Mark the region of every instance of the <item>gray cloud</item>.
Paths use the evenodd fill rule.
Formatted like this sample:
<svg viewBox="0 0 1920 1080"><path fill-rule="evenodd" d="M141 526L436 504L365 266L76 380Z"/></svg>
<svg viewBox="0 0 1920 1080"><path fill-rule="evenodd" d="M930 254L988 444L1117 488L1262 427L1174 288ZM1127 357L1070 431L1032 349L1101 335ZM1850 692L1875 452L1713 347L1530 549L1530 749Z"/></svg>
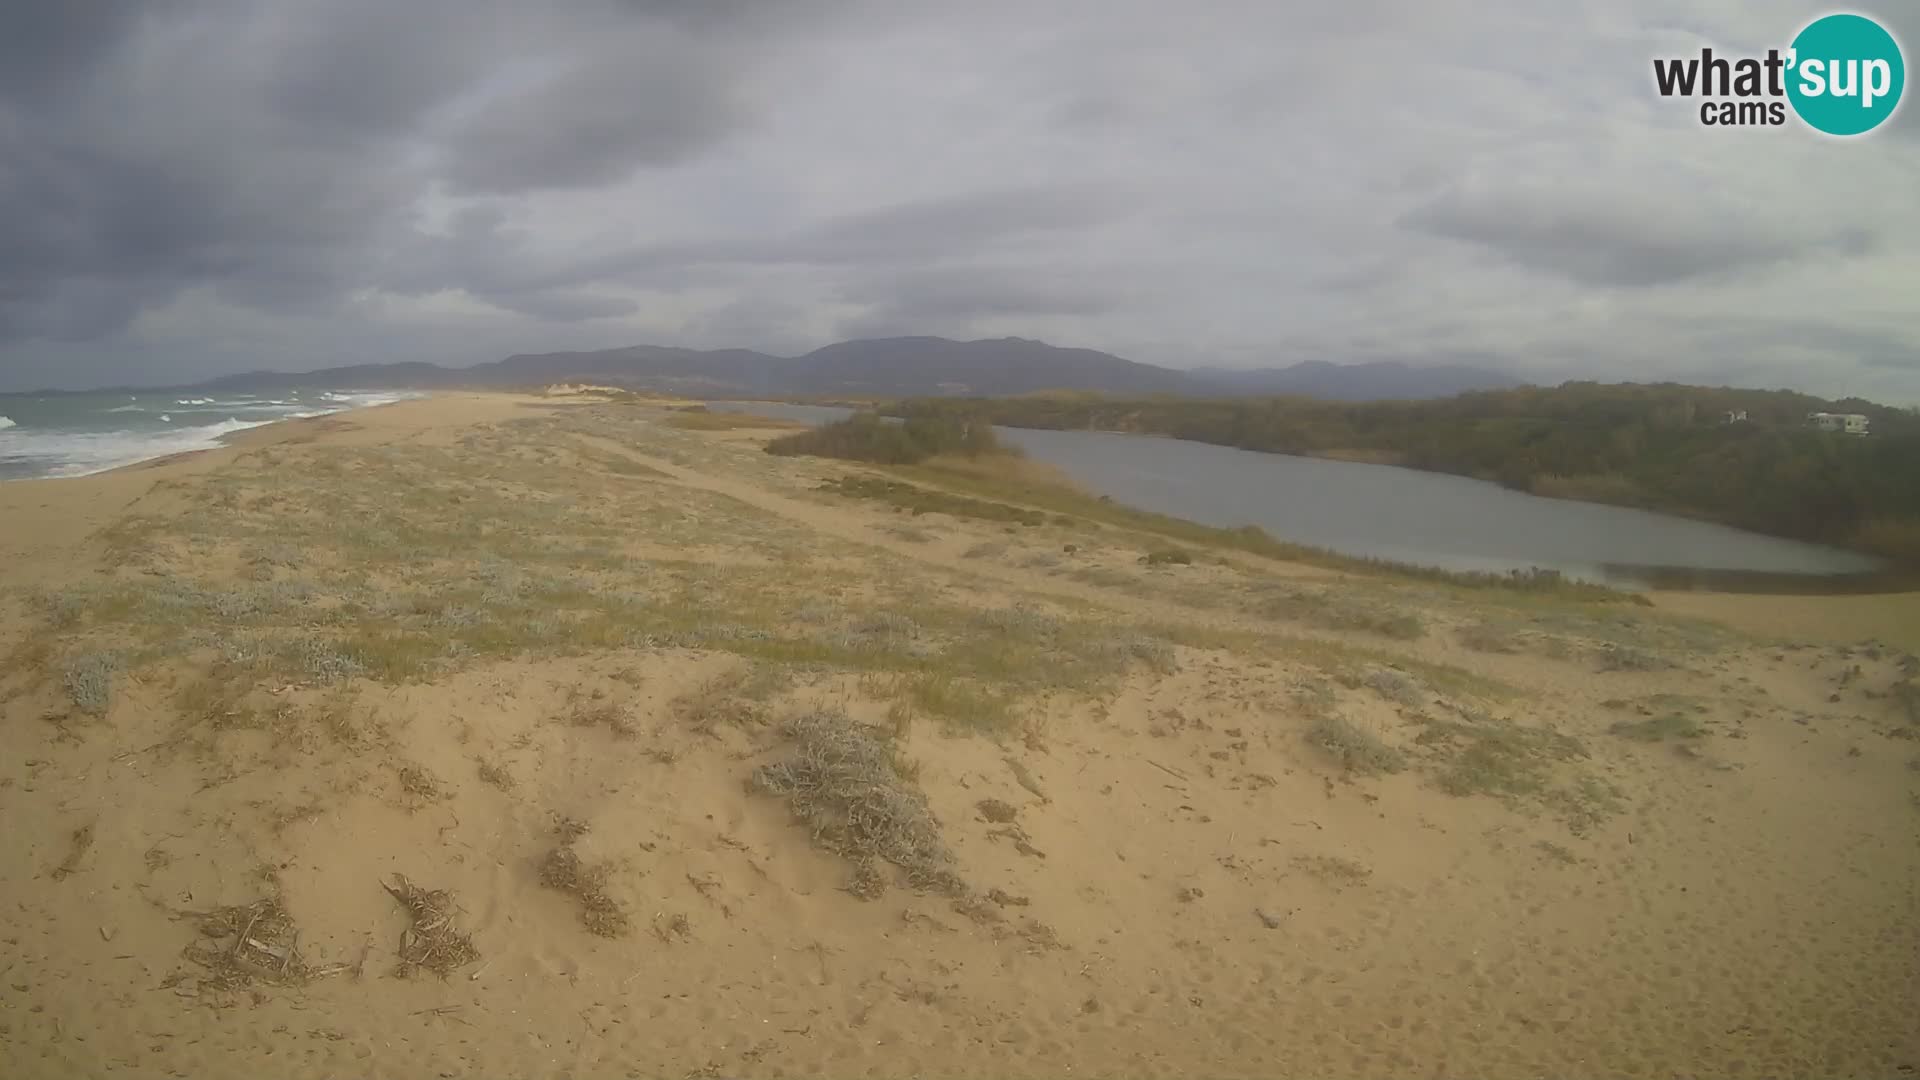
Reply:
<svg viewBox="0 0 1920 1080"><path fill-rule="evenodd" d="M873 276L848 284L841 292L846 299L870 310L863 322L870 332L898 333L923 332L928 328L951 331L981 318L1056 315L1097 316L1113 310L1124 298L1108 283L992 265L968 265Z"/></svg>
<svg viewBox="0 0 1920 1080"><path fill-rule="evenodd" d="M603 186L620 180L642 166L661 166L683 161L745 125L747 110L733 83L735 73L711 51L664 33L641 49L622 48L551 79L533 90L481 112L454 132L446 147L446 175L454 185L475 192L514 193L543 188Z"/></svg>
<svg viewBox="0 0 1920 1080"><path fill-rule="evenodd" d="M1456 188L1411 211L1401 220L1408 228L1484 247L1526 269L1558 274L1582 284L1622 287L1656 287L1696 277L1735 273L1757 266L1827 253L1858 254L1868 250L1873 239L1869 229L1830 224L1813 230L1796 230L1777 214L1728 212L1723 206L1676 205L1667 189L1596 188L1578 184L1558 189Z"/></svg>
<svg viewBox="0 0 1920 1080"><path fill-rule="evenodd" d="M994 240L1069 231L1111 220L1119 210L1117 193L1089 185L1070 187L1039 187L985 191L956 197L898 205L839 218L768 251L771 256L801 261L825 261L918 258Z"/></svg>
<svg viewBox="0 0 1920 1080"><path fill-rule="evenodd" d="M25 6L0 32L0 389L54 382L134 382L354 358L480 361L504 351L654 342L796 350L855 333L1046 337L1167 363L1261 364L1323 359L1475 357L1533 375L1655 378L1691 370L1798 379L1813 389L1919 399L1920 208L1908 194L1920 164L1920 109L1909 103L1888 131L1845 144L1789 131L1703 132L1688 106L1653 96L1646 69L1653 55L1780 44L1809 14L1799 0L1488 1L1470 11L1413 0L1361 0L1309 14L1245 0L1174 11L1152 0L1026 4L1011 0L568 0L540 6L497 0L78 0ZM1888 17L1911 51L1920 50L1920 17L1904 8Z"/></svg>

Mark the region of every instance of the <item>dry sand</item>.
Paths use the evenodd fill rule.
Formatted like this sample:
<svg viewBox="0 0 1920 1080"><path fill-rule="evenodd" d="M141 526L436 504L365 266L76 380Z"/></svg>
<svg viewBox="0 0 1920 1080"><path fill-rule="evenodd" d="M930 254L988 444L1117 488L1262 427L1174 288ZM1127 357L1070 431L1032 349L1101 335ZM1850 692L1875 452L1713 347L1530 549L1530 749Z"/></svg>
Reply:
<svg viewBox="0 0 1920 1080"><path fill-rule="evenodd" d="M88 479L0 484L0 1077L983 1076L1895 1077L1920 1069L1920 704L1911 641L1832 631L1902 624L1881 599L1852 598L1815 633L1789 598L1678 601L1692 614L1401 584L1199 552L1192 566L1142 566L1154 539L1068 517L1032 527L900 511L818 487L857 468L760 454L761 430L683 430L661 405L449 395L249 432L237 446ZM950 860L945 887L913 888L898 867L856 868L752 782L760 766L793 759L793 717L819 716L882 754L868 765L890 793L880 831L922 791ZM416 920L388 888L438 896Z"/></svg>

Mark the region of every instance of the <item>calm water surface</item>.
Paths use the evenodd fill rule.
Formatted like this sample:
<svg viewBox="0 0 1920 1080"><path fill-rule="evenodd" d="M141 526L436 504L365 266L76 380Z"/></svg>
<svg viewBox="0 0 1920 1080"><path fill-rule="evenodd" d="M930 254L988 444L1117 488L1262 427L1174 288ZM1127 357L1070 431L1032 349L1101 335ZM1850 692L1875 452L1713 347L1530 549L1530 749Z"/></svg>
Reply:
<svg viewBox="0 0 1920 1080"><path fill-rule="evenodd" d="M1458 570L1496 571L1541 567L1584 579L1632 585L1644 582L1651 568L1789 575L1869 574L1881 565L1869 556L1646 511L1533 496L1472 479L1401 468L1254 452L1179 440L1111 433L1000 428L998 434L1034 459L1056 466L1085 488L1121 503L1220 527L1257 525L1279 538L1355 555ZM716 402L712 405L819 423L844 417L850 410L789 404Z"/></svg>

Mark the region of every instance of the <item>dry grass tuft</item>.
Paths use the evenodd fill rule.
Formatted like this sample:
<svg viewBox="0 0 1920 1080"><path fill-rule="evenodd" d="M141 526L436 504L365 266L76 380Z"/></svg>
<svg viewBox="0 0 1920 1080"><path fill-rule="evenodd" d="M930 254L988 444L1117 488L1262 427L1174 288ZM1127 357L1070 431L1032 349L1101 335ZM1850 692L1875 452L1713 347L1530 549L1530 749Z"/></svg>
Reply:
<svg viewBox="0 0 1920 1080"><path fill-rule="evenodd" d="M478 775L482 781L504 792L511 792L515 786L515 780L512 774L503 764L491 759L484 759L478 762Z"/></svg>
<svg viewBox="0 0 1920 1080"><path fill-rule="evenodd" d="M1171 546L1153 548L1140 557L1139 561L1145 565L1151 566L1174 565L1191 565L1193 561L1192 555L1183 549Z"/></svg>
<svg viewBox="0 0 1920 1080"><path fill-rule="evenodd" d="M1897 711L1904 713L1905 720L1909 725L1920 726L1920 678L1910 677L1891 687L1890 696Z"/></svg>
<svg viewBox="0 0 1920 1080"><path fill-rule="evenodd" d="M1328 713L1317 717L1310 725L1306 734L1307 741L1330 756L1350 774L1371 775L1400 772L1407 767L1407 756L1372 733L1335 714Z"/></svg>
<svg viewBox="0 0 1920 1080"><path fill-rule="evenodd" d="M397 768L397 776L401 789L408 794L427 799L435 799L442 796L443 788L440 781L422 766L410 763Z"/></svg>
<svg viewBox="0 0 1920 1080"><path fill-rule="evenodd" d="M604 727L616 737L624 739L635 737L639 732L625 707L615 702L607 702L597 705L577 704L569 716L569 722L575 727Z"/></svg>
<svg viewBox="0 0 1920 1080"><path fill-rule="evenodd" d="M207 970L200 987L217 991L234 991L255 984L296 985L346 969L342 964L319 970L308 965L298 952L298 927L275 896L241 906L224 907L195 915L205 941L187 947L185 958Z"/></svg>
<svg viewBox="0 0 1920 1080"><path fill-rule="evenodd" d="M456 929L453 922L456 906L451 893L445 890L426 890L397 873L392 884L383 883L383 887L407 910L412 924L402 935L397 955L401 961L395 973L405 977L417 970L426 970L445 978L455 970L478 959L480 955L468 935Z"/></svg>
<svg viewBox="0 0 1920 1080"><path fill-rule="evenodd" d="M95 652L79 655L68 662L63 672L63 685L75 708L88 715L104 716L111 702L114 679L121 667L119 658L112 653Z"/></svg>
<svg viewBox="0 0 1920 1080"><path fill-rule="evenodd" d="M990 798L979 801L976 806L984 819L991 823L1002 824L1013 822L1017 817L1019 809L1004 801Z"/></svg>
<svg viewBox="0 0 1920 1080"><path fill-rule="evenodd" d="M702 735L714 735L721 726L758 727L764 720L763 702L783 690L789 674L778 668L747 665L710 678L692 690L674 699L670 706L673 715L691 730Z"/></svg>
<svg viewBox="0 0 1920 1080"><path fill-rule="evenodd" d="M1604 672L1643 672L1667 670L1675 665L1666 659L1641 649L1622 645L1607 645L1599 650L1597 658L1597 669Z"/></svg>
<svg viewBox="0 0 1920 1080"><path fill-rule="evenodd" d="M1377 668L1367 673L1363 680L1364 684L1388 701L1411 707L1418 707L1426 704L1426 695L1417 680L1402 672L1387 668Z"/></svg>
<svg viewBox="0 0 1920 1080"><path fill-rule="evenodd" d="M585 822L579 819L567 816L563 816L557 819L555 826L555 833L560 845L569 845L589 832L590 826Z"/></svg>
<svg viewBox="0 0 1920 1080"><path fill-rule="evenodd" d="M1707 729L1691 716L1680 713L1672 713L1635 722L1620 721L1609 726L1608 731L1612 734L1635 741L1646 742L1658 742L1670 739L1699 739L1707 734Z"/></svg>
<svg viewBox="0 0 1920 1080"><path fill-rule="evenodd" d="M63 880L77 872L81 863L95 842L95 824L89 823L76 828L69 836L69 852L62 861L50 874L51 879L57 881Z"/></svg>
<svg viewBox="0 0 1920 1080"><path fill-rule="evenodd" d="M1339 856L1313 855L1301 855L1292 858L1292 865L1298 870L1335 887L1362 884L1371 877L1372 871L1367 866L1354 860Z"/></svg>
<svg viewBox="0 0 1920 1080"><path fill-rule="evenodd" d="M814 843L855 863L855 895L876 895L872 860L884 860L901 869L912 887L958 896L966 891L924 796L905 775L890 742L880 733L855 722L840 711L819 711L791 718L782 726L795 751L789 758L759 767L751 777L754 789L786 798L795 819L808 827Z"/></svg>
<svg viewBox="0 0 1920 1080"><path fill-rule="evenodd" d="M631 919L618 902L606 893L605 886L612 872L609 864L586 864L572 848L573 842L586 833L588 827L577 819L561 818L556 829L560 845L547 853L541 864L539 876L542 886L572 895L578 904L581 922L589 932L601 937L614 938L626 935L631 930Z"/></svg>
<svg viewBox="0 0 1920 1080"><path fill-rule="evenodd" d="M1489 653L1511 654L1519 651L1519 640L1511 628L1490 620L1482 620L1459 629L1456 635L1461 644L1475 651Z"/></svg>

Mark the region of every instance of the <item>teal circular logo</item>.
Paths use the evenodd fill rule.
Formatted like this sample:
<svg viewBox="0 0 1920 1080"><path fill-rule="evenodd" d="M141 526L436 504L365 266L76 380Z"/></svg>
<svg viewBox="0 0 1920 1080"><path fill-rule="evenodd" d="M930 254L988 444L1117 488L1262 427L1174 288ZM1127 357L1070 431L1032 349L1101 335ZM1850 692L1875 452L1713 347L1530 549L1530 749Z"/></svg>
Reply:
<svg viewBox="0 0 1920 1080"><path fill-rule="evenodd" d="M1832 136L1857 136L1878 127L1894 113L1901 99L1905 79L1904 60L1898 44L1891 34L1874 20L1856 14L1832 14L1809 23L1792 41L1786 93L1796 113L1810 126Z"/></svg>

